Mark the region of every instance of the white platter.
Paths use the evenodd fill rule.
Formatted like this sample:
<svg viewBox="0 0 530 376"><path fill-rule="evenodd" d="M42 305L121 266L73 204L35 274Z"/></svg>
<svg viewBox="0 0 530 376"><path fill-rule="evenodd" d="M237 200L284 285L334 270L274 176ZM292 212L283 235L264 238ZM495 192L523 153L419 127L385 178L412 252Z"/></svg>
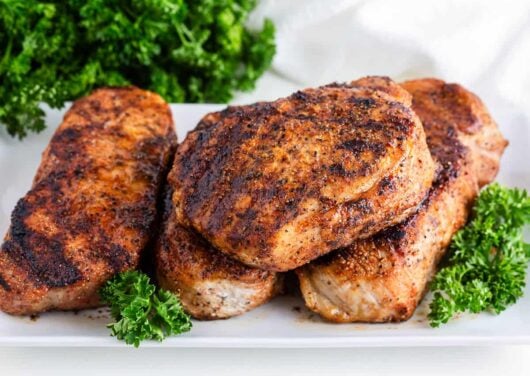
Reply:
<svg viewBox="0 0 530 376"><path fill-rule="evenodd" d="M530 288L527 287L526 296L499 316L484 314L472 316L464 315L441 328L435 329L430 328L426 319L428 304L424 301L412 319L405 323L395 324L348 324L338 325L323 322L303 308L303 303L297 296L283 296L262 307L240 317L222 321L206 322L195 322L192 331L184 335L170 338L162 343L154 342L142 343L143 347L163 346L168 347L344 347L367 346L409 346L530 344ZM0 312L0 346L121 346L125 345L111 337L105 325L110 320L105 310L94 310L77 313L47 313L36 319L12 317ZM40 160L40 156L56 127L61 121L63 112L46 110L48 129L39 135L31 135L22 142L7 136L0 126L0 232L4 234L8 227L10 214L18 199L23 196L29 187ZM529 130L523 120L504 115L501 128L511 144L503 160L502 169L498 180L506 184L530 189L530 141ZM216 105L173 105L172 108L180 141L193 128L203 114L223 107Z"/></svg>

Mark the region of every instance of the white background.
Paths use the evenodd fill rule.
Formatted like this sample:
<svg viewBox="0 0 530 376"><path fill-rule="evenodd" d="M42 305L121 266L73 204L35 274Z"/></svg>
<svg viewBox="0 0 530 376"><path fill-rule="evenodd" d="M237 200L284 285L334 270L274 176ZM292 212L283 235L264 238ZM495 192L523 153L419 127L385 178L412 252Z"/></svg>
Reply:
<svg viewBox="0 0 530 376"><path fill-rule="evenodd" d="M243 103L286 95L298 88L336 81L347 81L369 74L386 74L398 80L416 77L433 76L464 84L482 97L505 132L528 138L530 115L530 1L447 1L377 0L371 1L271 0L261 2L251 21L251 25L259 25L264 15L273 18L277 26L278 51L272 69L259 81L257 89L251 94L239 95L234 102ZM530 347L495 347L483 348L422 348L394 349L251 350L219 349L192 350L174 349L16 349L0 348L0 375L53 375L65 373L86 374L153 374L162 370L181 375L193 369L195 374L389 374L413 374L446 375L451 374L530 375ZM526 181L530 181L528 161L513 154L510 160L517 160Z"/></svg>

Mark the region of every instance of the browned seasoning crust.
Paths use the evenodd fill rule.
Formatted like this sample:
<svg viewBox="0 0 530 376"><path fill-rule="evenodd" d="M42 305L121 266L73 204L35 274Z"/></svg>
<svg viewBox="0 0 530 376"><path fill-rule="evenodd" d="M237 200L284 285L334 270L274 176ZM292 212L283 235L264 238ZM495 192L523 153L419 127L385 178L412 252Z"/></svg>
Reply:
<svg viewBox="0 0 530 376"><path fill-rule="evenodd" d="M0 251L0 309L11 314L32 314L48 310L80 309L100 305L97 290L112 274L137 267L140 254L147 242L156 213L156 200L176 138L169 107L158 95L135 88L101 88L92 94L75 102L56 131L44 153L31 189L17 204L12 214L12 222Z"/></svg>
<svg viewBox="0 0 530 376"><path fill-rule="evenodd" d="M282 271L293 269L334 249L350 244L356 238L370 236L379 230L402 220L412 213L428 191L434 172L434 165L428 151L420 121L410 107L411 96L388 78L369 77L347 85L333 85L300 91L287 98L232 108L205 116L195 130L190 133L178 149L170 180L175 189L174 198L178 222L199 232L218 249L246 264L269 270Z"/></svg>
<svg viewBox="0 0 530 376"><path fill-rule="evenodd" d="M171 201L171 189L167 187L162 231L158 239L155 251L157 279L160 286L179 295L185 310L195 318L206 320L226 318L242 314L268 301L282 290L283 277L278 273L262 270L244 265L238 261L232 259L214 248L198 234L191 230L184 228L175 221L175 214L173 205Z"/></svg>
<svg viewBox="0 0 530 376"><path fill-rule="evenodd" d="M339 322L372 322L401 321L410 318L423 295L430 280L454 233L465 224L471 206L478 192L478 183L485 184L493 179L498 169L500 157L507 144L478 98L460 86L433 79L408 81L401 85L413 95L413 108L422 121L433 158L439 166L435 180L427 198L417 213L400 224L384 230L371 238L359 241L315 261L297 270L303 295L308 307L328 320Z"/></svg>
<svg viewBox="0 0 530 376"><path fill-rule="evenodd" d="M480 188L493 180L498 172L500 165L500 157L504 149L508 146L508 142L502 135L497 125L482 102L476 95L457 84L449 83L436 79L420 79L403 83L402 86L414 95L414 110L422 120L435 116L438 123L451 124L457 129L459 141L471 149L471 158Z"/></svg>

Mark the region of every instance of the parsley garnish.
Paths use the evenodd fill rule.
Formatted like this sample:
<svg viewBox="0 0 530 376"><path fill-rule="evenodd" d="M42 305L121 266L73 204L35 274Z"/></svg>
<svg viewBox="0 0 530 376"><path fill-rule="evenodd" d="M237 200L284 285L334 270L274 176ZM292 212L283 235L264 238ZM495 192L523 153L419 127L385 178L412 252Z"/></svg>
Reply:
<svg viewBox="0 0 530 376"><path fill-rule="evenodd" d="M530 245L523 240L523 228L530 223L530 199L524 189L506 188L494 183L482 191L474 207L472 221L454 235L450 249L449 264L440 270L432 282L431 289L435 294L430 306L429 318L431 326L437 327L451 319L458 312L478 313L482 311L489 311L499 314L523 295L527 266L530 259Z"/></svg>
<svg viewBox="0 0 530 376"><path fill-rule="evenodd" d="M136 271L128 271L118 275L106 283L100 292L101 299L110 306L112 315L116 322L108 324L113 336L137 347L142 340L151 339L161 341L168 336L178 334L189 331L192 326L190 318L184 311L178 298L173 293L154 287L147 275Z"/></svg>
<svg viewBox="0 0 530 376"><path fill-rule="evenodd" d="M253 33L244 26L249 14L256 4L255 0L139 0L132 1L110 0L0 0L0 123L5 125L9 134L23 138L30 132L37 132L45 129L44 114L38 105L43 102L54 108L61 108L65 101L74 100L101 86L135 85L158 93L169 102L199 102L222 103L229 101L236 90L252 90L255 82L270 65L275 52L274 27L271 21L266 20L262 29Z"/></svg>

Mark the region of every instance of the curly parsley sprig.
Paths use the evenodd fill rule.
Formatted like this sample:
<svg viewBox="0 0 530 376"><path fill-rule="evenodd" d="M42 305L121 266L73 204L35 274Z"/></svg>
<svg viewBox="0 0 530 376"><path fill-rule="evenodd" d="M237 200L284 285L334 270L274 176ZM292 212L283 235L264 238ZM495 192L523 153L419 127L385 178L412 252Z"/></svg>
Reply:
<svg viewBox="0 0 530 376"><path fill-rule="evenodd" d="M224 103L230 100L236 90L252 90L257 80L270 65L275 51L275 28L271 21L265 20L262 30L251 31L244 26L249 14L256 4L256 0L30 0L0 0L0 123L6 126L9 134L23 138L30 132L37 132L45 129L44 114L39 107L39 103L46 103L53 108L61 108L66 101L74 100L100 86L135 85L158 93L170 102L199 102Z"/></svg>
<svg viewBox="0 0 530 376"><path fill-rule="evenodd" d="M448 322L457 312L478 313L482 311L489 311L499 314L523 295L527 266L530 259L530 244L523 241L523 228L530 223L530 199L525 189L505 188L495 182L482 191L474 207L472 221L454 236L450 248L449 264L437 274L431 284L431 289L435 294L430 306L429 318L431 326L436 327Z"/></svg>
<svg viewBox="0 0 530 376"><path fill-rule="evenodd" d="M179 334L189 331L192 326L190 318L183 310L182 306L176 295L162 289L157 289L150 281L148 276L138 271L128 271L118 275L106 283L100 292L101 299L110 306L112 315L116 322L108 324L113 336L137 347L142 340L151 339L161 341L168 336Z"/></svg>

